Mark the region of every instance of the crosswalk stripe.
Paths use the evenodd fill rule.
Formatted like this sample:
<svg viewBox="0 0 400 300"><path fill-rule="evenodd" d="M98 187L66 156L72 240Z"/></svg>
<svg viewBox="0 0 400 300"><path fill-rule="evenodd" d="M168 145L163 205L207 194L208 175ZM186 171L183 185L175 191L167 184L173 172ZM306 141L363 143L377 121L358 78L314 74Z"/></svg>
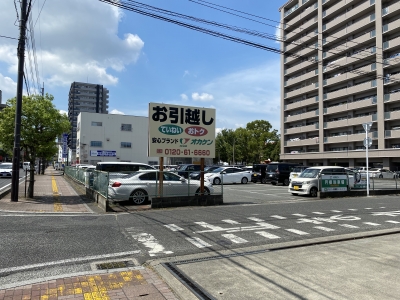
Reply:
<svg viewBox="0 0 400 300"><path fill-rule="evenodd" d="M312 212L313 214L322 215L325 213L319 212Z"/></svg>
<svg viewBox="0 0 400 300"><path fill-rule="evenodd" d="M271 217L278 219L285 219L287 218L282 216L276 215L272 215Z"/></svg>
<svg viewBox="0 0 400 300"><path fill-rule="evenodd" d="M306 217L306 215L302 214L301 214L295 213L297 214L292 214L292 215L300 217Z"/></svg>
<svg viewBox="0 0 400 300"><path fill-rule="evenodd" d="M347 224L339 224L340 226L350 228L360 228L358 226Z"/></svg>
<svg viewBox="0 0 400 300"><path fill-rule="evenodd" d="M241 224L238 222L233 220L227 219L221 221L231 224Z"/></svg>
<svg viewBox="0 0 400 300"><path fill-rule="evenodd" d="M231 234L222 234L222 236L230 240L235 243L244 243L248 242L248 241L235 235Z"/></svg>
<svg viewBox="0 0 400 300"><path fill-rule="evenodd" d="M206 228L208 228L212 230L219 231L224 230L224 228L217 226L212 225L205 222L194 222L194 223Z"/></svg>
<svg viewBox="0 0 400 300"><path fill-rule="evenodd" d="M364 208L367 210L371 210L373 208Z"/></svg>
<svg viewBox="0 0 400 300"><path fill-rule="evenodd" d="M212 245L200 239L200 238L195 237L193 238L187 238L185 239L194 245L199 248L211 247Z"/></svg>
<svg viewBox="0 0 400 300"><path fill-rule="evenodd" d="M284 229L287 231L300 235L308 235L309 233L302 231L294 229Z"/></svg>
<svg viewBox="0 0 400 300"><path fill-rule="evenodd" d="M174 224L166 224L168 225L164 225L164 226L173 231L183 231L184 229Z"/></svg>
<svg viewBox="0 0 400 300"><path fill-rule="evenodd" d="M166 254L171 254L174 252L170 251L166 251L163 245L161 245L158 241L153 235L146 233L142 233L138 234L134 234L130 235L136 240L144 245L145 247L150 249L148 252L150 256L156 256L156 255L161 253Z"/></svg>
<svg viewBox="0 0 400 300"><path fill-rule="evenodd" d="M350 211L357 211L359 209L347 209Z"/></svg>
<svg viewBox="0 0 400 300"><path fill-rule="evenodd" d="M331 210L331 212L339 213L343 211L337 210Z"/></svg>
<svg viewBox="0 0 400 300"><path fill-rule="evenodd" d="M397 224L400 223L399 221L389 220L385 222Z"/></svg>
<svg viewBox="0 0 400 300"><path fill-rule="evenodd" d="M255 233L260 235L269 239L276 239L280 238L279 236L272 234L269 233L264 231L258 231L260 232L255 232Z"/></svg>
<svg viewBox="0 0 400 300"><path fill-rule="evenodd" d="M336 231L333 229L321 226L315 226L314 228L325 231L329 232L332 231Z"/></svg>
<svg viewBox="0 0 400 300"><path fill-rule="evenodd" d="M362 222L365 224L375 226L379 226L382 224L379 224L371 222Z"/></svg>
<svg viewBox="0 0 400 300"><path fill-rule="evenodd" d="M254 217L248 217L247 219L258 222L263 222L264 220Z"/></svg>

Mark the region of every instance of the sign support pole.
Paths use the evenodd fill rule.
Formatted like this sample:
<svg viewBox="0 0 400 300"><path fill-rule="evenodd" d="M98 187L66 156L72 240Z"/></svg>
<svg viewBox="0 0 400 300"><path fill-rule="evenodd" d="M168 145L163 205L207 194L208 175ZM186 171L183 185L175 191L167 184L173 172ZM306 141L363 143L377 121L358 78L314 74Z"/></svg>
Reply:
<svg viewBox="0 0 400 300"><path fill-rule="evenodd" d="M369 164L368 155L368 150L369 146L367 143L366 148L366 163L367 185L367 198L369 195L369 172L368 168ZM368 131L366 131L366 141L368 138Z"/></svg>
<svg viewBox="0 0 400 300"><path fill-rule="evenodd" d="M163 194L163 169L164 157L160 156L159 159L159 171L160 169L159 176L159 186L158 193L161 198Z"/></svg>

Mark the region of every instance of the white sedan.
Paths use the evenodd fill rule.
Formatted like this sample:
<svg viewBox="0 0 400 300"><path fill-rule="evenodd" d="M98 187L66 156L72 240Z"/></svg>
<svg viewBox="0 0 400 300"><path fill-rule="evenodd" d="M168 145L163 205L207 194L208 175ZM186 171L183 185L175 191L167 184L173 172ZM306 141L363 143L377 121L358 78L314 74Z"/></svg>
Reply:
<svg viewBox="0 0 400 300"><path fill-rule="evenodd" d="M220 167L204 175L206 181L210 182L214 185L218 185L222 183L224 184L229 183L238 183L247 184L250 180L251 182L251 173L250 173L239 168L233 167Z"/></svg>
<svg viewBox="0 0 400 300"><path fill-rule="evenodd" d="M389 170L384 169L380 168L372 168L368 171L370 177L379 178L386 178L393 179L398 177L398 174Z"/></svg>
<svg viewBox="0 0 400 300"><path fill-rule="evenodd" d="M110 179L108 187L108 198L114 201L123 201L130 200L135 204L142 204L150 200L154 197L159 197L160 184L159 179L159 170L141 170L119 178ZM192 196L200 194L200 181L196 180L188 180L178 175L171 172L165 171L163 174L163 182L162 197L182 196ZM204 194L208 195L214 193L214 189L210 183L204 181Z"/></svg>
<svg viewBox="0 0 400 300"><path fill-rule="evenodd" d="M12 163L1 163L0 166L0 178L8 177L12 177Z"/></svg>

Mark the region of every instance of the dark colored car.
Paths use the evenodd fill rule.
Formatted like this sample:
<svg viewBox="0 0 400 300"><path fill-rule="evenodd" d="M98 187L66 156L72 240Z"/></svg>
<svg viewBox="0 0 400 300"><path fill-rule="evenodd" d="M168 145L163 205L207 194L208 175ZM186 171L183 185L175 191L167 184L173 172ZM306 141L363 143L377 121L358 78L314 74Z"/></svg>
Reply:
<svg viewBox="0 0 400 300"><path fill-rule="evenodd" d="M201 172L200 174L201 171L196 171L191 173L190 172L189 178L190 176L190 179L196 180L200 180L200 176ZM204 168L204 173L208 173L218 168L220 168L220 166L209 166Z"/></svg>
<svg viewBox="0 0 400 300"><path fill-rule="evenodd" d="M177 170L177 173L178 175L183 177L187 179L189 178L190 173L201 170L201 165L191 164L182 164L181 166L180 164Z"/></svg>
<svg viewBox="0 0 400 300"><path fill-rule="evenodd" d="M281 183L284 185L288 186L290 182L289 180L290 174L290 173L294 167L299 166L299 164L293 163L271 163L267 165L266 174L266 182L269 182L274 185Z"/></svg>

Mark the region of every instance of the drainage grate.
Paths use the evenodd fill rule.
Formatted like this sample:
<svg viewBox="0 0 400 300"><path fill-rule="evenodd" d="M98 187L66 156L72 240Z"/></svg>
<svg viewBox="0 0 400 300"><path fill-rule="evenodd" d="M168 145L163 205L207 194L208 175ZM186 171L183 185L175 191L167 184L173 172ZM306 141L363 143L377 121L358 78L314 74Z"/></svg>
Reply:
<svg viewBox="0 0 400 300"><path fill-rule="evenodd" d="M111 262L107 262L95 264L95 266L97 270L114 269L131 267L135 267L135 263L134 265L133 261L109 261Z"/></svg>

